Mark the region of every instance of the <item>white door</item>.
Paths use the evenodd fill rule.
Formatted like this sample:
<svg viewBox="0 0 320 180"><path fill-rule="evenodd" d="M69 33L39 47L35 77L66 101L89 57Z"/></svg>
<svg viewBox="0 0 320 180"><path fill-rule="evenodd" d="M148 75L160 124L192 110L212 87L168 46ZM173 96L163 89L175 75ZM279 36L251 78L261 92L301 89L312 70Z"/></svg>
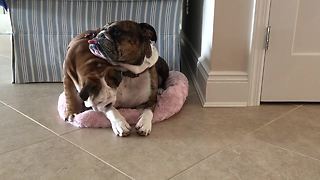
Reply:
<svg viewBox="0 0 320 180"><path fill-rule="evenodd" d="M272 0L270 14L269 24L271 27L269 48L266 53L262 88L261 101L313 101L315 102L320 101L320 0Z"/></svg>

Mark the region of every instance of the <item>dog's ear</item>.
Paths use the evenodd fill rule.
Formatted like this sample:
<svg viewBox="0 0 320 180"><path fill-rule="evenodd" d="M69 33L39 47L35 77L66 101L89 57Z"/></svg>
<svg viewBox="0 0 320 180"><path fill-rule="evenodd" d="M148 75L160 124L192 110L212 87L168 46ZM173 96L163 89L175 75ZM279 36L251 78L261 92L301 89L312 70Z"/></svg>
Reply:
<svg viewBox="0 0 320 180"><path fill-rule="evenodd" d="M150 44L144 43L143 47L144 46L145 57L146 56L148 58L150 58L152 55L152 50Z"/></svg>
<svg viewBox="0 0 320 180"><path fill-rule="evenodd" d="M118 87L119 86L121 82L123 77L122 72L123 71L117 70L113 70L112 73L112 80L115 87Z"/></svg>
<svg viewBox="0 0 320 180"><path fill-rule="evenodd" d="M79 94L80 98L84 101L86 101L92 93L93 94L94 94L97 88L93 84L89 83L87 83L81 90Z"/></svg>
<svg viewBox="0 0 320 180"><path fill-rule="evenodd" d="M155 29L149 24L145 23L141 23L139 24L141 28L143 31L144 36L148 39L155 42L157 41L157 37Z"/></svg>
<svg viewBox="0 0 320 180"><path fill-rule="evenodd" d="M123 76L121 71L116 71L115 79L117 87L118 86L119 86L122 80Z"/></svg>
<svg viewBox="0 0 320 180"><path fill-rule="evenodd" d="M86 101L89 97L89 91L87 86L83 88L82 88L79 94L80 98L84 101Z"/></svg>

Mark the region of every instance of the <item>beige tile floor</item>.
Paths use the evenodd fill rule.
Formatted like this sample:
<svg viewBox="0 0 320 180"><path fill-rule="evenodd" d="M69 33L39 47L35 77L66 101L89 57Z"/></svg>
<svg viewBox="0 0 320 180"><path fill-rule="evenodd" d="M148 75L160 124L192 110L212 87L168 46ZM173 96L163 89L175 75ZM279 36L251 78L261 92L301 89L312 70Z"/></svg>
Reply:
<svg viewBox="0 0 320 180"><path fill-rule="evenodd" d="M151 135L147 137L141 137L133 133L127 138L116 137L110 129L80 129L72 127L59 119L56 109L58 95L62 90L62 83L48 83L16 85L10 84L10 59L8 54L1 54L0 60L0 179L77 179L135 179L139 180L176 179L186 180L210 179L251 179L255 180L266 179L300 179L313 180L320 179L320 104L265 104L259 107L233 108L202 108L195 92L194 88L190 87L189 96L181 112L164 122L155 124Z"/></svg>

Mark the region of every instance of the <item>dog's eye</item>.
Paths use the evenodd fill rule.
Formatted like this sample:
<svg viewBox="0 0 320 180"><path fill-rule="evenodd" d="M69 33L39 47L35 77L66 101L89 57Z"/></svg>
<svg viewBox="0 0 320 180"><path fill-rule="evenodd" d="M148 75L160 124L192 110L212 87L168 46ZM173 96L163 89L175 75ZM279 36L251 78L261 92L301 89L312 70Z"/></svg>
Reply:
<svg viewBox="0 0 320 180"><path fill-rule="evenodd" d="M97 68L101 68L102 66L102 64L101 63L97 63L96 66Z"/></svg>
<svg viewBox="0 0 320 180"><path fill-rule="evenodd" d="M114 28L112 32L113 36L117 36L121 35L121 31L119 29L115 28Z"/></svg>

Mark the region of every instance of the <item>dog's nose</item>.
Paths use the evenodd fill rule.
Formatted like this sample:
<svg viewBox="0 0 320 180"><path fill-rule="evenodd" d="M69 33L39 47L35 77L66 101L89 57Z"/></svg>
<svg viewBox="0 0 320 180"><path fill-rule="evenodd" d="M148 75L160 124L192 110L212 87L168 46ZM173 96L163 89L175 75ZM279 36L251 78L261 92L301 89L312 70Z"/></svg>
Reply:
<svg viewBox="0 0 320 180"><path fill-rule="evenodd" d="M92 44L97 44L97 41L93 39L91 39L87 41L89 42L87 43Z"/></svg>

